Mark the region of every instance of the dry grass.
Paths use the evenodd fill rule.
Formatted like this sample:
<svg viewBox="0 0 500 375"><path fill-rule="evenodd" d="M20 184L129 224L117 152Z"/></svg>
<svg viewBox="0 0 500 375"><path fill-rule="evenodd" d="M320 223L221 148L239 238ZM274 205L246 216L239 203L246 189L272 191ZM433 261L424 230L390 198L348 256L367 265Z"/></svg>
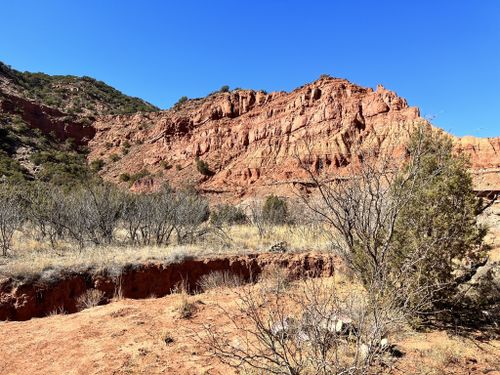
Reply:
<svg viewBox="0 0 500 375"><path fill-rule="evenodd" d="M266 251L273 245L279 242L286 242L292 251L318 250L319 251L328 249L329 243L324 228L317 226L310 226L300 225L296 226L284 225L269 227L264 238L259 238L258 228L248 225L236 225L229 228L227 234L232 240L231 246L233 247L258 251Z"/></svg>
<svg viewBox="0 0 500 375"><path fill-rule="evenodd" d="M186 283L182 281L172 293L179 294L181 298L180 297L179 303L175 305L174 310L176 311L177 315L180 319L188 319L192 318L195 313L197 309L196 303L193 299L193 296L188 295L188 288Z"/></svg>
<svg viewBox="0 0 500 375"><path fill-rule="evenodd" d="M328 241L319 228L302 226L278 226L270 228L268 232L264 238L259 238L257 228L249 225L238 225L227 228L225 240L215 234L208 235L195 244L187 245L149 246L112 246L90 247L80 251L68 244L62 244L56 249L50 248L47 244L41 243L32 238L29 233L23 232L16 233L13 256L6 258L0 258L0 277L30 278L39 277L50 279L66 271L72 271L77 272L92 269L96 271L105 271L118 277L125 265L152 262L169 263L181 261L187 257L198 257L222 255L233 255L268 251L271 246L279 242L286 241L291 252L298 252L308 250L326 250L328 246Z"/></svg>
<svg viewBox="0 0 500 375"><path fill-rule="evenodd" d="M498 355L500 349L498 341L495 341L483 343L475 340L457 336L451 336L443 332L433 332L428 334L419 333L408 339L402 344L408 354L406 359L409 363L414 362L415 368L414 373L419 374L436 375L445 374L464 373L467 368L481 367L484 370L480 373L496 373L495 371L500 371L500 362Z"/></svg>
<svg viewBox="0 0 500 375"><path fill-rule="evenodd" d="M226 271L216 271L202 276L198 282L198 286L204 291L215 289L224 288L232 288L240 286L244 284L244 281L242 277L236 274Z"/></svg>
<svg viewBox="0 0 500 375"><path fill-rule="evenodd" d="M89 289L77 298L76 303L77 303L77 307L79 311L97 306L103 301L104 296L104 292L96 289Z"/></svg>
<svg viewBox="0 0 500 375"><path fill-rule="evenodd" d="M178 313L179 318L184 319L188 319L192 318L195 313L197 309L195 302L192 302L188 296L185 296L181 301L179 305L176 309Z"/></svg>
<svg viewBox="0 0 500 375"><path fill-rule="evenodd" d="M258 280L259 284L263 290L267 293L281 293L286 291L290 287L291 281L290 277L286 269L277 266L271 265L273 266L266 267L263 271L259 276Z"/></svg>
<svg viewBox="0 0 500 375"><path fill-rule="evenodd" d="M50 317L58 315L64 315L66 313L63 307L61 306L57 308L55 308L48 313L47 316L48 317Z"/></svg>
<svg viewBox="0 0 500 375"><path fill-rule="evenodd" d="M139 264L151 261L155 261L168 263L179 261L191 255L202 255L203 252L194 247L178 246L161 248L157 247L127 247L111 246L107 247L88 248L82 251L67 251L60 253L53 251L36 251L19 253L10 258L0 259L0 271L0 276L27 278L39 276L49 279L66 270L78 272L90 269L97 271L105 270L110 273L119 276L123 267L128 264Z"/></svg>

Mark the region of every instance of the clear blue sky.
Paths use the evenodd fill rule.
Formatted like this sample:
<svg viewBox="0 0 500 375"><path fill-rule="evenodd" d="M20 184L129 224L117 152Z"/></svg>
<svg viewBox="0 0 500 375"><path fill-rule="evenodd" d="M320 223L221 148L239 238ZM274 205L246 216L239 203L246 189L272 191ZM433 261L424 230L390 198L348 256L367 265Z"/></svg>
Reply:
<svg viewBox="0 0 500 375"><path fill-rule="evenodd" d="M180 96L201 97L225 84L235 87L287 91L317 78L323 73L345 78L364 86L374 87L379 83L407 98L410 104L419 106L423 115L435 116L435 124L457 135L500 136L500 0L338 1L259 0L163 1L100 0L28 1L2 1L0 29L0 60L19 70L42 71L51 74L88 75L104 81L127 94L143 98L163 108L171 106Z"/></svg>

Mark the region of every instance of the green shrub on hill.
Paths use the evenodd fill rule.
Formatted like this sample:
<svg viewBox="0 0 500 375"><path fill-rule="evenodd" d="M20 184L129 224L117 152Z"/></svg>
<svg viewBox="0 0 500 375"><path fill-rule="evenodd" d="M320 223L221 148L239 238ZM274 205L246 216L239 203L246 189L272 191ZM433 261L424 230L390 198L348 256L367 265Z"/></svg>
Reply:
<svg viewBox="0 0 500 375"><path fill-rule="evenodd" d="M264 204L262 211L263 220L268 223L277 225L284 224L288 222L288 209L286 201L283 199L273 195L268 196Z"/></svg>
<svg viewBox="0 0 500 375"><path fill-rule="evenodd" d="M19 72L0 62L0 73L10 79L24 94L29 99L38 101L48 106L55 107L67 112L80 113L86 111L94 115L134 113L140 111L155 111L159 108L138 98L128 96L101 81L86 76L80 77L68 75L49 75L42 73Z"/></svg>

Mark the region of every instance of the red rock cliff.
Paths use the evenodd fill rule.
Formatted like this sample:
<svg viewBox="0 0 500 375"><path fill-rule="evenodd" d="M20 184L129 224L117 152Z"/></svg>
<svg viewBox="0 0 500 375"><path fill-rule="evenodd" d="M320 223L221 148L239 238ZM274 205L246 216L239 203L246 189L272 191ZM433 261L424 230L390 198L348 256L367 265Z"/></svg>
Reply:
<svg viewBox="0 0 500 375"><path fill-rule="evenodd" d="M154 189L165 180L175 185L191 183L208 192L228 193L236 197L251 194L261 195L276 191L286 194L290 187L290 182L301 178L302 173L294 157L296 152L304 152L305 139L312 145L315 162L332 171L350 162L354 157L351 153L351 145L359 143L384 142L388 139L402 143L404 139L395 139L401 131L422 120L418 108L408 106L407 101L381 86L374 90L355 85L343 79L322 78L289 93L279 92L268 94L259 91L243 90L214 94L202 99L191 100L177 108L155 113L140 113L129 116L108 116L99 118L94 124L96 135L90 143L90 159L102 158L108 162L102 173L105 178L117 182L121 173L133 174L146 170L152 175L136 182L133 188L139 190ZM458 150L471 155L475 178L480 188L500 188L500 138L480 139L467 137L456 140ZM213 173L211 177L202 176L196 169L196 157L206 161ZM121 155L120 160L114 162L109 159L112 154Z"/></svg>

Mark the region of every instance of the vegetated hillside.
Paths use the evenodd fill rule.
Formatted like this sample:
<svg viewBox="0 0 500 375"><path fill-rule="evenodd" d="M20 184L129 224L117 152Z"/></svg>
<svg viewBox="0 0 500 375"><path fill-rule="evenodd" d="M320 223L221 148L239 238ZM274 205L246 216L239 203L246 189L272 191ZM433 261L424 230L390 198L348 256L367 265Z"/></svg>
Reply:
<svg viewBox="0 0 500 375"><path fill-rule="evenodd" d="M125 95L119 91L103 82L87 76L80 77L69 75L57 75L53 76L42 73L20 72L11 68L0 62L0 91L8 94L12 94L51 107L58 109L69 114L76 114L80 116L93 116L109 114L119 114L134 113L140 111L158 111L157 107L141 99Z"/></svg>
<svg viewBox="0 0 500 375"><path fill-rule="evenodd" d="M308 189L307 177L296 156L307 159L308 164L318 171L331 174L342 173L343 167L360 160L360 155L354 150L360 146L381 145L385 147L404 144L409 129L416 124L430 124L420 116L418 108L409 106L406 100L381 86L374 90L356 85L346 80L324 76L289 93L234 89L226 87L201 99L188 99L184 97L171 109L163 111L139 99L126 96L103 83L87 77L51 76L41 73L22 73L0 63L0 115L4 141L0 151L0 176L23 175L33 178L46 169L43 165L47 160L56 165L77 158L79 166L87 168L84 159L106 179L138 191L154 190L167 181L175 187L189 185L205 192L233 198L274 193L291 195L293 188ZM470 155L476 190L500 190L500 138L485 139L465 137L455 138L456 150ZM60 154L37 158L38 165L33 160L33 155L42 152ZM80 168L67 167L67 172L79 174ZM73 158L60 153L69 151L81 156ZM43 142L40 133L48 140Z"/></svg>
<svg viewBox="0 0 500 375"><path fill-rule="evenodd" d="M85 144L96 134L92 125L96 116L106 114L134 113L138 111L154 111L158 108L140 99L129 97L104 83L88 77L62 76L51 76L41 73L19 72L0 62L0 178L37 179L63 184L82 179L101 168L98 164L87 166Z"/></svg>
<svg viewBox="0 0 500 375"><path fill-rule="evenodd" d="M0 178L18 181L36 178L41 181L52 182L61 185L65 185L86 179L92 172L96 170L96 166L87 167L86 153L71 140L62 142L51 134L44 134L39 128L31 128L27 122L18 115L0 113Z"/></svg>
<svg viewBox="0 0 500 375"><path fill-rule="evenodd" d="M409 106L406 100L381 86L374 90L353 84L347 80L323 76L318 80L289 92L276 92L268 94L262 91L245 90L221 91L202 99L182 100L170 110L153 113L100 117L94 124L96 134L89 144L91 160L99 160L105 165L102 171L103 178L143 191L158 188L165 180L176 186L189 184L196 186L203 191L221 196L242 197L275 193L292 195L292 187L306 189L308 178L295 156L306 157L308 164L318 171L326 173L342 173L343 168L351 163L359 161L360 157L354 150L360 145L368 147L375 144L384 147L400 146L404 144L410 128L417 124L431 125L420 116L418 108ZM500 138L484 139L466 137L454 138L457 151L471 155L477 190L500 189Z"/></svg>

